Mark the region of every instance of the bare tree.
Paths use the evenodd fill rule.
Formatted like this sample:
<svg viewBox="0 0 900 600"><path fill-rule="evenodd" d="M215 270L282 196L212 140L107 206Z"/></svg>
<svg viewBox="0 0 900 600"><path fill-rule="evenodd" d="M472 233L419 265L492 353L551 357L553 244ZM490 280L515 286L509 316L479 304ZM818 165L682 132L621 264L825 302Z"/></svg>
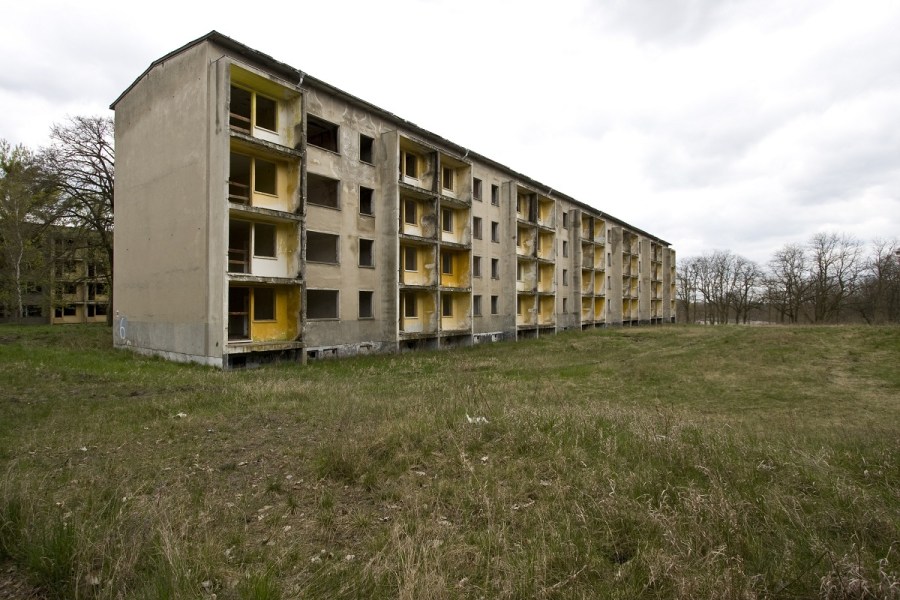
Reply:
<svg viewBox="0 0 900 600"><path fill-rule="evenodd" d="M60 198L62 210L66 224L89 230L96 239L108 262L108 268L104 270L110 300L112 304L114 181L114 126L111 118L95 116L91 117L73 117L67 123L53 125L51 129L51 145L45 149L43 157L48 169L52 173ZM111 325L112 311L107 311L107 322Z"/></svg>
<svg viewBox="0 0 900 600"><path fill-rule="evenodd" d="M867 323L900 322L900 240L875 239L872 244L872 253L866 262L860 281L857 303L857 309Z"/></svg>
<svg viewBox="0 0 900 600"><path fill-rule="evenodd" d="M839 320L841 312L848 298L855 293L862 267L862 259L861 244L851 236L834 233L819 233L812 236L809 243L811 275L810 298L814 323Z"/></svg>
<svg viewBox="0 0 900 600"><path fill-rule="evenodd" d="M795 244L787 244L775 253L774 257L769 261L769 276L766 283L768 300L778 311L782 321L786 320L791 323L797 323L801 315L801 310L809 295L810 283L809 271L806 252L803 246Z"/></svg>
<svg viewBox="0 0 900 600"><path fill-rule="evenodd" d="M692 257L678 261L677 274L677 297L680 302L684 313L684 322L689 323L696 321L697 317L697 304L699 288L697 261L697 257Z"/></svg>

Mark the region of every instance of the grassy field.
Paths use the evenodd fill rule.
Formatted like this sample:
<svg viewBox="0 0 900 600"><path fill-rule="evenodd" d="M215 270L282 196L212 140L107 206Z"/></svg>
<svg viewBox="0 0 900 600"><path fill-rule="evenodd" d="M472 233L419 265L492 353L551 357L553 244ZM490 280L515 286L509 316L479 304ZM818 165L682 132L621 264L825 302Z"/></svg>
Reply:
<svg viewBox="0 0 900 600"><path fill-rule="evenodd" d="M444 352L381 356L225 373L114 352L105 327L1 328L0 333L0 573L7 573L7 587L54 598L815 598L900 598L900 328L673 327L602 330Z"/></svg>

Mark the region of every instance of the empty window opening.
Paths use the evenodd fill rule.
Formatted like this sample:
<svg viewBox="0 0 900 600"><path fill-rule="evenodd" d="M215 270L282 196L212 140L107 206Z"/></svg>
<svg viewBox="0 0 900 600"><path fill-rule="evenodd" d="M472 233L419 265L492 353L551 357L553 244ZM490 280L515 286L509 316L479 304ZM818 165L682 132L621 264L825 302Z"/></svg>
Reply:
<svg viewBox="0 0 900 600"><path fill-rule="evenodd" d="M491 224L491 239L493 243L499 243L500 239L499 223L492 221Z"/></svg>
<svg viewBox="0 0 900 600"><path fill-rule="evenodd" d="M491 205L499 205L500 191L499 186L492 184L491 189Z"/></svg>
<svg viewBox="0 0 900 600"><path fill-rule="evenodd" d="M251 168L251 160L248 156L232 153L230 156L230 165L228 198L230 202L235 202L241 204L247 204L250 202Z"/></svg>
<svg viewBox="0 0 900 600"><path fill-rule="evenodd" d="M257 192L272 195L277 195L277 163L257 158L254 161L254 190Z"/></svg>
<svg viewBox="0 0 900 600"><path fill-rule="evenodd" d="M314 174L308 174L307 189L308 202L312 204L336 209L339 208L339 193L340 181Z"/></svg>
<svg viewBox="0 0 900 600"><path fill-rule="evenodd" d="M275 100L256 94L256 113L255 126L271 131L276 131L276 126L277 104Z"/></svg>
<svg viewBox="0 0 900 600"><path fill-rule="evenodd" d="M517 267L516 276L517 281L523 281L523 271L524 271L522 263L517 263Z"/></svg>
<svg viewBox="0 0 900 600"><path fill-rule="evenodd" d="M568 257L568 242L563 240L562 245L562 251L563 257Z"/></svg>
<svg viewBox="0 0 900 600"><path fill-rule="evenodd" d="M453 169L449 167L442 167L442 187L446 190L453 191L454 187L454 178L455 174Z"/></svg>
<svg viewBox="0 0 900 600"><path fill-rule="evenodd" d="M568 309L567 298L563 298L562 303L562 312L564 313L568 313Z"/></svg>
<svg viewBox="0 0 900 600"><path fill-rule="evenodd" d="M312 319L337 319L339 314L338 309L338 290L307 290L307 318Z"/></svg>
<svg viewBox="0 0 900 600"><path fill-rule="evenodd" d="M332 264L339 264L339 236L337 235L312 231L307 231L307 248L306 255L307 261Z"/></svg>
<svg viewBox="0 0 900 600"><path fill-rule="evenodd" d="M411 293L402 294L403 314L405 318L417 318L418 311L417 310L417 299L415 294Z"/></svg>
<svg viewBox="0 0 900 600"><path fill-rule="evenodd" d="M562 272L562 277L563 285L566 286L568 285L568 271L564 268Z"/></svg>
<svg viewBox="0 0 900 600"><path fill-rule="evenodd" d="M474 277L482 277L481 270L481 256L474 256L473 259L473 269L472 269Z"/></svg>
<svg viewBox="0 0 900 600"><path fill-rule="evenodd" d="M374 196L374 190L366 187L360 186L359 191L359 213L366 215L374 215L374 204L373 200Z"/></svg>
<svg viewBox="0 0 900 600"><path fill-rule="evenodd" d="M453 255L448 253L441 253L442 267L442 273L444 274L453 275Z"/></svg>
<svg viewBox="0 0 900 600"><path fill-rule="evenodd" d="M250 134L252 127L252 121L251 116L252 112L252 92L235 86L231 86L230 113L230 124L231 128Z"/></svg>
<svg viewBox="0 0 900 600"><path fill-rule="evenodd" d="M253 321L271 321L275 320L276 308L275 303L276 301L274 288L255 288L253 292Z"/></svg>
<svg viewBox="0 0 900 600"><path fill-rule="evenodd" d="M568 228L568 212L564 211L562 215L562 218L563 228Z"/></svg>
<svg viewBox="0 0 900 600"><path fill-rule="evenodd" d="M473 199L477 201L482 201L482 180L477 178L473 178Z"/></svg>
<svg viewBox="0 0 900 600"><path fill-rule="evenodd" d="M307 115L307 143L314 146L337 153L339 151L338 146L338 125L312 115Z"/></svg>
<svg viewBox="0 0 900 600"><path fill-rule="evenodd" d="M473 295L473 316L482 316L482 295Z"/></svg>
<svg viewBox="0 0 900 600"><path fill-rule="evenodd" d="M232 340L249 339L249 324L250 288L240 287L230 287L228 299L228 339Z"/></svg>
<svg viewBox="0 0 900 600"><path fill-rule="evenodd" d="M453 317L453 303L452 296L448 294L443 294L441 297L441 309L443 317Z"/></svg>
<svg viewBox="0 0 900 600"><path fill-rule="evenodd" d="M359 239L359 266L366 267L370 267L374 266L374 255L373 251L374 241L367 239Z"/></svg>
<svg viewBox="0 0 900 600"><path fill-rule="evenodd" d="M491 261L491 279L499 279L499 259L493 258Z"/></svg>
<svg viewBox="0 0 900 600"><path fill-rule="evenodd" d="M417 252L415 248L408 246L404 248L404 269L407 271L417 271Z"/></svg>
<svg viewBox="0 0 900 600"><path fill-rule="evenodd" d="M250 224L245 221L228 221L228 273L250 273Z"/></svg>
<svg viewBox="0 0 900 600"><path fill-rule="evenodd" d="M415 225L418 223L417 218L417 204L414 200L406 199L403 204L404 210L404 222L408 224Z"/></svg>
<svg viewBox="0 0 900 600"><path fill-rule="evenodd" d="M521 297L517 297L517 314L522 316L525 303L524 303L522 298Z"/></svg>
<svg viewBox="0 0 900 600"><path fill-rule="evenodd" d="M442 230L449 233L453 233L453 211L448 208L442 208L441 211L441 216Z"/></svg>
<svg viewBox="0 0 900 600"><path fill-rule="evenodd" d="M414 154L407 152L402 152L401 168L404 176L418 179L418 157Z"/></svg>
<svg viewBox="0 0 900 600"><path fill-rule="evenodd" d="M490 299L491 305L491 315L495 315L499 313L499 297L496 295L492 295Z"/></svg>
<svg viewBox="0 0 900 600"><path fill-rule="evenodd" d="M361 162L372 164L373 162L373 151L374 139L370 137L360 134L359 141L359 158Z"/></svg>
<svg viewBox="0 0 900 600"><path fill-rule="evenodd" d="M254 225L254 256L258 257L275 258L277 251L277 231L275 226L268 224L258 223Z"/></svg>
<svg viewBox="0 0 900 600"><path fill-rule="evenodd" d="M474 239L482 239L482 219L479 217L473 217L473 235Z"/></svg>
<svg viewBox="0 0 900 600"><path fill-rule="evenodd" d="M369 319L374 317L373 309L373 299L374 293L371 291L359 291L359 319Z"/></svg>

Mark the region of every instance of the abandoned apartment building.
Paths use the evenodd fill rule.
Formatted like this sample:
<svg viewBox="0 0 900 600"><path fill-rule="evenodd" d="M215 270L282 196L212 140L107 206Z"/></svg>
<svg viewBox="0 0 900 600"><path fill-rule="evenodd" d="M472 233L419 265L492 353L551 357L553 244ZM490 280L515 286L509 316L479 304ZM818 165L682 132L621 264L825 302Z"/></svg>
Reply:
<svg viewBox="0 0 900 600"><path fill-rule="evenodd" d="M535 337L567 329L674 322L675 311L675 253L665 241L419 127L219 33L212 32L155 61L111 106L115 111L116 171L114 343L117 347L228 368L279 358L318 358Z"/></svg>

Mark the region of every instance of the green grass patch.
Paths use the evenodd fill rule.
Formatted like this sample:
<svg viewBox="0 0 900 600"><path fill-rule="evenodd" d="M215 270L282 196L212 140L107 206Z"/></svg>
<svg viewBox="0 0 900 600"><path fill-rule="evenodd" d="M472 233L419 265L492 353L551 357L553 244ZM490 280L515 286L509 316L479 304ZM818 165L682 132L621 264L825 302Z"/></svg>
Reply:
<svg viewBox="0 0 900 600"><path fill-rule="evenodd" d="M454 351L413 353L228 372L168 363L113 350L106 327L0 327L0 346L0 563L12 563L34 589L51 598L427 598L834 598L897 597L900 592L900 329L863 327L654 327L573 332L526 342L484 345Z"/></svg>

